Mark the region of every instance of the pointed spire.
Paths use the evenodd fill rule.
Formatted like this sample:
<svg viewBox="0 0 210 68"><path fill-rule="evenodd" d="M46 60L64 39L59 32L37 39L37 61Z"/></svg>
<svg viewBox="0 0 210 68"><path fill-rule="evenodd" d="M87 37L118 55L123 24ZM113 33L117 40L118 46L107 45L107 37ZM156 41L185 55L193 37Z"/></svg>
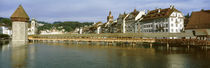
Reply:
<svg viewBox="0 0 210 68"><path fill-rule="evenodd" d="M13 20L11 21L22 21L27 22L29 19L29 17L22 6L23 5L19 5L19 6L16 10L12 15L10 18Z"/></svg>
<svg viewBox="0 0 210 68"><path fill-rule="evenodd" d="M124 12L124 15L126 15L126 12Z"/></svg>
<svg viewBox="0 0 210 68"><path fill-rule="evenodd" d="M113 21L113 16L111 15L111 11L109 11L109 16L107 16L107 22L112 21Z"/></svg>
<svg viewBox="0 0 210 68"><path fill-rule="evenodd" d="M135 7L134 12L137 12L136 8Z"/></svg>
<svg viewBox="0 0 210 68"><path fill-rule="evenodd" d="M109 11L109 15L111 16L111 11Z"/></svg>

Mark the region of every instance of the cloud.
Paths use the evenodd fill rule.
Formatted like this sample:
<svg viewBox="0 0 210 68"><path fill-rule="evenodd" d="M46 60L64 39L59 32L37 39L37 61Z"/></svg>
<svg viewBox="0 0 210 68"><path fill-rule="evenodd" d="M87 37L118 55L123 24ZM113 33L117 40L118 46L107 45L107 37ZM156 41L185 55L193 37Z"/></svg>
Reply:
<svg viewBox="0 0 210 68"><path fill-rule="evenodd" d="M101 21L105 22L106 20L106 15L107 17L109 11L111 10L112 11L115 18L119 15L119 13L127 12L131 12L135 8L139 10L143 10L148 9L152 10L156 8L167 8L171 4L176 5L174 6L185 14L194 11L198 11L203 8L206 9L210 9L210 1L208 0L0 0L0 5L1 7L0 12L0 16L7 17L9 17L14 11L20 3L22 4L29 16L33 18L37 18L38 20L49 21L47 22L60 21L66 21L70 20L77 21Z"/></svg>

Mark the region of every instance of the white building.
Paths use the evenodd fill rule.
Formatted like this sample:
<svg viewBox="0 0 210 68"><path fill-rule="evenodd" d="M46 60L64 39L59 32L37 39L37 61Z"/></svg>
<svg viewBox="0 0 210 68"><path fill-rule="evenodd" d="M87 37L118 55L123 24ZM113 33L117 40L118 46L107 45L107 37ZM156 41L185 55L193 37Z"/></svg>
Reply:
<svg viewBox="0 0 210 68"><path fill-rule="evenodd" d="M66 33L64 29L62 28L64 27L57 27L61 29L62 30L59 30L55 27L54 27L50 30L44 30L39 32L41 32L40 35L44 35L55 34L62 34Z"/></svg>
<svg viewBox="0 0 210 68"><path fill-rule="evenodd" d="M117 26L118 24L121 28L120 29L122 33L135 33L136 31L136 23L140 18L141 20L142 16L146 14L145 11L137 11L135 8L134 11L128 14L124 13L125 14L120 14L117 20Z"/></svg>
<svg viewBox="0 0 210 68"><path fill-rule="evenodd" d="M37 29L39 25L38 25L37 21L33 18L31 21L31 23L29 25L28 31L28 35L33 35L37 34L38 30L39 29Z"/></svg>
<svg viewBox="0 0 210 68"><path fill-rule="evenodd" d="M74 34L82 34L83 32L83 28L81 27L79 28L75 28L75 30L71 33Z"/></svg>
<svg viewBox="0 0 210 68"><path fill-rule="evenodd" d="M11 30L8 28L4 26L1 26L0 29L0 34L6 34L11 36L12 34L12 30Z"/></svg>
<svg viewBox="0 0 210 68"><path fill-rule="evenodd" d="M135 8L134 11L128 14L125 18L125 22L123 22L123 31L124 29L123 33L133 33L137 32L136 28L137 30L136 26L137 24L136 23L140 18L141 20L142 16L146 14L145 11L137 11Z"/></svg>
<svg viewBox="0 0 210 68"><path fill-rule="evenodd" d="M160 32L175 33L181 33L184 29L184 17L183 13L175 8L173 7L175 6L170 6L170 8L162 9L160 8L155 10L149 11L148 12L143 18L142 20L138 22L140 25L140 31L144 33L156 33Z"/></svg>

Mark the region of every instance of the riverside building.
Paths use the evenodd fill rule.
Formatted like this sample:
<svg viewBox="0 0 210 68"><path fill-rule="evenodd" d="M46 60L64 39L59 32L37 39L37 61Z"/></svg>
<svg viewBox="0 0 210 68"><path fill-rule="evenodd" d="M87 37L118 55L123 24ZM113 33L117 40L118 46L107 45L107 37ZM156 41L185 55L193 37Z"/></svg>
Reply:
<svg viewBox="0 0 210 68"><path fill-rule="evenodd" d="M182 33L180 32L184 31L184 18L185 18L182 12L178 10L172 5L170 7L165 9L161 9L161 8L150 11L149 10L145 16L144 16L142 20L138 22L140 25L140 31L143 33Z"/></svg>
<svg viewBox="0 0 210 68"><path fill-rule="evenodd" d="M192 12L191 17L189 19L189 23L188 23L185 31L188 33L192 33L195 37L196 35L196 39L205 40L210 40L210 20L209 22L210 18L210 10L203 10L203 9L200 11Z"/></svg>

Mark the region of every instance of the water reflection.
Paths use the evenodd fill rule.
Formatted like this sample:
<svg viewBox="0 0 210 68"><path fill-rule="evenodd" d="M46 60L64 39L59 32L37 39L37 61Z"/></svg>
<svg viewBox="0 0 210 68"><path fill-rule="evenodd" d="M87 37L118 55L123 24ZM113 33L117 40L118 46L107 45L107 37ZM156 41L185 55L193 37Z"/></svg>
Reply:
<svg viewBox="0 0 210 68"><path fill-rule="evenodd" d="M28 63L26 63L27 55L27 49L26 51L27 47L25 46L21 46L19 47L12 47L11 50L11 55L12 67L15 68L26 68L26 64Z"/></svg>
<svg viewBox="0 0 210 68"><path fill-rule="evenodd" d="M26 68L27 51L28 48L26 47L26 43L18 42L13 42L11 43L5 43L2 45L1 46L1 53L0 57L1 55L1 60L2 60L4 61L0 61L2 63L4 63L4 65L2 65L2 68L8 68L6 67L11 68Z"/></svg>
<svg viewBox="0 0 210 68"><path fill-rule="evenodd" d="M0 68L66 68L70 67L73 68L208 68L210 64L209 62L210 60L210 51L195 47L190 47L192 48L188 49L184 47L176 47L158 46L154 46L150 48L150 45L144 45L146 44L140 45L105 45L98 43L86 44L88 43L40 43L30 44L27 46L13 47L11 46L18 45L13 43L14 44L5 45L1 47L1 53L0 55L1 59L0 63Z"/></svg>

